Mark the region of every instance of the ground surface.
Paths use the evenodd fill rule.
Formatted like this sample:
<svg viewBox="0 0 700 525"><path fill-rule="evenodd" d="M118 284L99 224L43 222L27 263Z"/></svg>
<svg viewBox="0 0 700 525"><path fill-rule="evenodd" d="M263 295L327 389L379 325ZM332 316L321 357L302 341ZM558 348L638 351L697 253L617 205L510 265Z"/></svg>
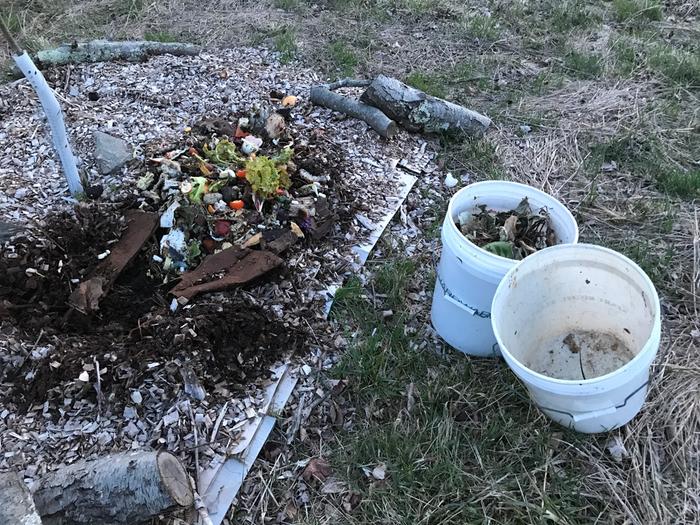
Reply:
<svg viewBox="0 0 700 525"><path fill-rule="evenodd" d="M284 431L293 426L295 403L244 488L235 517L241 522L344 523L694 523L700 508L700 330L697 306L700 255L697 200L700 192L698 100L700 81L698 8L696 2L641 0L542 2L477 1L468 6L449 0L360 0L308 2L302 0L201 2L124 0L74 2L10 1L9 24L26 46L35 48L73 38L97 37L195 41L211 46L265 45L279 52L282 61L299 61L332 77L384 73L398 76L429 92L458 101L491 116L495 125L482 142L442 142L443 164L464 181L501 178L533 184L558 197L576 214L583 240L615 248L640 263L660 292L664 316L663 337L645 410L625 428L600 436L573 435L550 423L531 406L524 391L503 363L467 358L445 349L430 332L428 316L440 223L450 192L428 177L419 182L406 205L402 218L383 239L366 278L350 281L341 292L332 317L349 348L329 378L319 373L318 384L333 394L316 405L289 446ZM300 392L308 407L315 392Z"/></svg>

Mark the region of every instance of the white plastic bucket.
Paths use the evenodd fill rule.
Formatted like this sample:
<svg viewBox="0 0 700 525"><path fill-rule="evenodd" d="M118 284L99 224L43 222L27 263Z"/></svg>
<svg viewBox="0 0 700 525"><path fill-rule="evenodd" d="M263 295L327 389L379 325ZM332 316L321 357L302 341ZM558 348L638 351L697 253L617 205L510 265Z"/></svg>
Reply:
<svg viewBox="0 0 700 525"><path fill-rule="evenodd" d="M431 313L432 324L439 335L451 346L467 354L478 356L489 356L498 355L498 348L491 324L491 305L496 288L505 274L516 265L517 261L502 257L478 247L463 236L456 222L460 213L464 211L477 211L478 205L485 204L490 209L506 211L514 209L525 196L533 209L547 208L558 243L575 243L578 239L578 229L575 219L565 206L548 194L527 185L503 181L488 181L471 184L457 192L450 201L441 232L442 252L438 266Z"/></svg>
<svg viewBox="0 0 700 525"><path fill-rule="evenodd" d="M649 370L657 352L661 333L659 300L656 290L648 277L633 261L614 251L594 245L579 244L551 247L529 256L508 272L498 288L493 301L493 327L502 355L510 367L526 386L534 403L550 418L567 427L586 433L604 432L624 425L639 412L646 397ZM623 365L596 377L587 378L581 363L581 379L559 379L533 370L532 363L542 363L543 353L556 354L550 342L577 330L584 330L617 338L634 357ZM610 346L603 346L590 353L598 352L598 360L605 361L607 353L614 353ZM581 350L579 357L582 363L586 357Z"/></svg>

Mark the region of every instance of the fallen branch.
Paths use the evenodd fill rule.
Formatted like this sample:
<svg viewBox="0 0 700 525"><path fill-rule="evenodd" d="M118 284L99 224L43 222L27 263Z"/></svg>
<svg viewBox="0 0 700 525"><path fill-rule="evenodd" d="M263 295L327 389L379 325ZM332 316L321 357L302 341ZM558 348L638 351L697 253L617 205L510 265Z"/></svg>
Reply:
<svg viewBox="0 0 700 525"><path fill-rule="evenodd" d="M470 135L478 136L484 133L491 123L489 118L476 112L445 100L430 96L419 90L405 84L396 79L380 75L373 81L362 95L359 100L379 109L390 118L409 131L416 132L460 132Z"/></svg>
<svg viewBox="0 0 700 525"><path fill-rule="evenodd" d="M345 87L366 87L370 85L372 81L364 79L358 79L346 78L337 81L326 86L328 90L333 90Z"/></svg>
<svg viewBox="0 0 700 525"><path fill-rule="evenodd" d="M84 281L74 290L69 299L69 304L81 312L86 313L98 310L100 300L106 296L117 277L138 253L143 245L153 233L157 227L159 218L157 214L134 210L130 210L127 214L127 230L120 240L116 243L108 257L102 261L90 275L88 279Z"/></svg>
<svg viewBox="0 0 700 525"><path fill-rule="evenodd" d="M42 525L42 521L35 507L31 494L22 479L16 473L13 472L0 475L0 523L5 524L38 525Z"/></svg>
<svg viewBox="0 0 700 525"><path fill-rule="evenodd" d="M51 65L62 65L72 63L87 63L118 60L123 60L135 62L145 61L151 56L166 54L181 56L191 56L199 54L200 48L192 44L184 43L170 43L147 41L127 41L119 42L100 40L95 40L89 42L70 44L66 44L54 49L39 51L36 55L36 59L42 66Z"/></svg>
<svg viewBox="0 0 700 525"><path fill-rule="evenodd" d="M311 88L310 98L311 102L348 115L364 121L382 137L390 138L394 136L397 130L396 123L386 116L381 110L371 106L332 92L331 90L323 86L317 86Z"/></svg>
<svg viewBox="0 0 700 525"><path fill-rule="evenodd" d="M33 494L37 509L45 525L70 524L100 524L107 525L140 523L161 514L193 505L194 497L186 471L178 459L168 452L137 451L104 456L94 461L82 460L48 474L41 478Z"/></svg>

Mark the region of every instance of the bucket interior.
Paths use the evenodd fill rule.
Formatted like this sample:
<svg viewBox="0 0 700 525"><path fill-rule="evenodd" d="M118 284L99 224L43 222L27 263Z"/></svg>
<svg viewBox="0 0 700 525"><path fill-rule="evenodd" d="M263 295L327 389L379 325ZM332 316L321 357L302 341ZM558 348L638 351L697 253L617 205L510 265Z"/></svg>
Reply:
<svg viewBox="0 0 700 525"><path fill-rule="evenodd" d="M491 188L482 193L476 193L453 203L451 218L454 224L459 229L459 214L466 211L471 215L479 212L479 206L484 205L489 209L499 212L513 210L519 205L523 198L527 197L533 212L545 208L550 216L551 226L554 231L556 244L567 244L576 242L578 233L576 227L572 225L572 220L567 210L555 199L545 194L541 195L535 192L533 188L524 187L520 190L519 185L512 184L505 189L499 188L499 192L495 194Z"/></svg>
<svg viewBox="0 0 700 525"><path fill-rule="evenodd" d="M541 251L522 262L503 283L494 303L494 327L507 351L526 368L552 378L570 380L592 379L612 372L628 363L644 348L652 334L657 314L658 300L652 285L638 267L613 252L586 248L584 244Z"/></svg>

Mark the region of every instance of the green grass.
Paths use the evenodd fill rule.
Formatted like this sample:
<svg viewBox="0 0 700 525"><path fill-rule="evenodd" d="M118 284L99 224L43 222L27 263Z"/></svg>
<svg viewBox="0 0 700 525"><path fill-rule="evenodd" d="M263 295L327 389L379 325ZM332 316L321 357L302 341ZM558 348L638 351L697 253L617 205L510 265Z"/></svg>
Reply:
<svg viewBox="0 0 700 525"><path fill-rule="evenodd" d="M337 293L332 318L350 332L360 330L332 375L348 381L347 395L354 406L365 408L351 432L340 432L331 459L336 473L363 497L361 506L353 516L353 524L392 523L410 525L418 523L452 525L483 522L486 517L495 523L544 523L559 519L562 523L589 522L605 504L581 495L583 472L575 466L575 454L565 446L557 450L560 437L571 443L584 438L553 427L531 406L526 393L509 370L498 361L472 360L460 354L440 355L426 341L424 334L407 332L406 295L413 287L413 280L426 278L414 260L393 256L391 261L378 267L371 282L365 288L354 278ZM376 483L365 475L361 467L371 468L380 463L386 464L388 477L384 483ZM396 314L387 321L379 312L390 306ZM568 468L551 468L555 462Z"/></svg>
<svg viewBox="0 0 700 525"><path fill-rule="evenodd" d="M627 78L637 70L646 64L645 56L643 50L636 46L634 42L628 39L620 38L612 44L611 49L614 59L615 70L620 77Z"/></svg>
<svg viewBox="0 0 700 525"><path fill-rule="evenodd" d="M564 85L566 78L562 72L550 69L547 69L537 74L534 78L533 77L525 87L526 92L533 95L542 95L554 89L559 89Z"/></svg>
<svg viewBox="0 0 700 525"><path fill-rule="evenodd" d="M440 2L435 0L395 0L394 5L400 9L406 10L414 14L422 15L428 13L436 7L438 7Z"/></svg>
<svg viewBox="0 0 700 525"><path fill-rule="evenodd" d="M177 42L178 40L176 36L171 34L166 31L158 31L154 32L144 32L144 39L148 41L162 42L165 43L173 42Z"/></svg>
<svg viewBox="0 0 700 525"><path fill-rule="evenodd" d="M656 47L649 57L649 64L651 68L660 73L665 77L675 83L685 85L700 86L700 49L696 49L692 51L681 50L666 46L661 45Z"/></svg>
<svg viewBox="0 0 700 525"><path fill-rule="evenodd" d="M602 58L596 54L592 53L585 53L573 50L564 55L564 68L569 74L578 78L589 79L593 79L599 77L603 72Z"/></svg>
<svg viewBox="0 0 700 525"><path fill-rule="evenodd" d="M20 12L11 7L8 9L3 8L0 12L0 17L14 38L17 38L22 31L24 26L24 20ZM4 38L3 40L3 46L4 44Z"/></svg>
<svg viewBox="0 0 700 525"><path fill-rule="evenodd" d="M660 21L664 18L660 2L657 0L613 0L613 9L615 18L618 22L627 23L631 22L638 23L649 21Z"/></svg>
<svg viewBox="0 0 700 525"><path fill-rule="evenodd" d="M404 82L433 96L457 101L463 97L466 91L472 95L475 89L483 90L488 89L492 73L488 70L490 66L486 61L477 63L470 60L463 60L443 69L433 70L413 70L403 78Z"/></svg>
<svg viewBox="0 0 700 525"><path fill-rule="evenodd" d="M334 41L328 47L328 55L333 63L333 67L344 77L348 77L353 75L360 61L351 46L342 41Z"/></svg>
<svg viewBox="0 0 700 525"><path fill-rule="evenodd" d="M641 269L647 274L654 284L659 290L666 290L669 294L672 280L671 276L672 272L671 266L673 259L674 251L672 246L665 246L663 242L657 239L653 240L642 238L630 238L623 241L603 242L604 245L623 254L638 264Z"/></svg>
<svg viewBox="0 0 700 525"><path fill-rule="evenodd" d="M285 64L291 62L296 56L297 50L296 37L295 32L293 29L286 27L276 33L273 38L274 48L280 55L280 61Z"/></svg>
<svg viewBox="0 0 700 525"><path fill-rule="evenodd" d="M280 9L291 11L299 8L301 4L301 0L274 0L274 6Z"/></svg>
<svg viewBox="0 0 700 525"><path fill-rule="evenodd" d="M144 11L145 5L144 0L118 0L112 4L113 11L116 16L121 16L129 18L134 18Z"/></svg>
<svg viewBox="0 0 700 525"><path fill-rule="evenodd" d="M600 172L601 165L605 162L616 161L619 171L625 171L639 177L645 177L655 182L660 189L669 195L682 198L694 198L700 196L700 170L695 169L681 170L664 155L662 144L656 139L643 134L637 135L628 134L617 137L605 142L595 144L590 147L590 155L587 161L587 171L594 175ZM688 147L694 147L694 143L689 143Z"/></svg>
<svg viewBox="0 0 700 525"><path fill-rule="evenodd" d="M566 32L575 29L580 29L589 28L596 24L600 21L600 17L592 12L587 4L579 0L565 1L557 4L552 11L550 18L551 27L557 32Z"/></svg>
<svg viewBox="0 0 700 525"><path fill-rule="evenodd" d="M455 139L444 137L442 143L443 149L441 155L448 166L454 170L465 170L474 175L477 180L506 180L507 176L493 144L486 138L473 138Z"/></svg>
<svg viewBox="0 0 700 525"><path fill-rule="evenodd" d="M500 36L501 31L497 20L492 17L490 17L479 15L468 17L464 23L465 29L469 36L489 41L491 40L495 40Z"/></svg>
<svg viewBox="0 0 700 525"><path fill-rule="evenodd" d="M657 178L661 187L667 194L683 198L696 198L700 197L700 170L696 170L687 172L683 172L675 170L662 172Z"/></svg>
<svg viewBox="0 0 700 525"><path fill-rule="evenodd" d="M447 95L447 86L442 75L434 72L414 71L407 75L404 79L405 83L428 94L436 97L445 98Z"/></svg>

